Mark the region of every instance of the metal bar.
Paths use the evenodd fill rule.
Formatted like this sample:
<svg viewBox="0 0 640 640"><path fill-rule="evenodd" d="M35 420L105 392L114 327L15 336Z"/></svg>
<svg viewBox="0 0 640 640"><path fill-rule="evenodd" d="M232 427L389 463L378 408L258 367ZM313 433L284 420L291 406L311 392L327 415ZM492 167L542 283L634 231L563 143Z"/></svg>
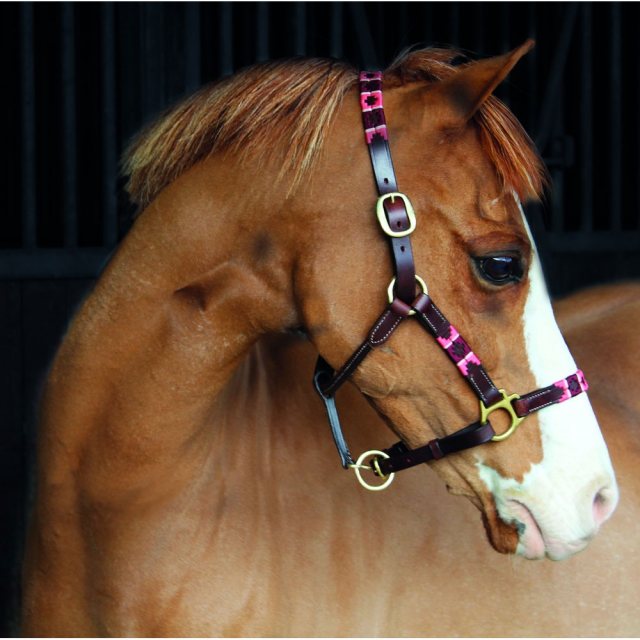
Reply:
<svg viewBox="0 0 640 640"><path fill-rule="evenodd" d="M510 40L510 3L506 2L500 4L497 9L500 13L501 47L502 51L508 51L511 45ZM507 81L501 84L502 98L508 106L510 105L511 99L510 83L508 79Z"/></svg>
<svg viewBox="0 0 640 640"><path fill-rule="evenodd" d="M433 40L434 36L433 23L433 12L431 3L427 2L422 4L424 11L423 17L424 23L424 29L423 33L424 40L427 46L430 46L434 44Z"/></svg>
<svg viewBox="0 0 640 640"><path fill-rule="evenodd" d="M370 69L379 69L378 60L366 13L362 2L353 2L348 5L352 15L360 51L363 68Z"/></svg>
<svg viewBox="0 0 640 640"><path fill-rule="evenodd" d="M35 68L33 46L34 39L33 30L33 6L31 2L23 2L20 6L21 19L20 23L21 37L22 122L21 126L22 144L21 166L22 180L22 246L28 250L34 249L37 243L36 220L36 156L35 103Z"/></svg>
<svg viewBox="0 0 640 640"><path fill-rule="evenodd" d="M331 2L331 33L330 38L331 42L330 49L330 56L337 58L341 58L343 55L343 43L344 31L343 8L342 2Z"/></svg>
<svg viewBox="0 0 640 640"><path fill-rule="evenodd" d="M102 91L102 137L103 157L102 176L103 174L102 189L103 214L102 223L103 246L114 247L117 241L118 224L117 217L117 131L116 124L115 41L116 36L115 31L114 8L112 1L101 4Z"/></svg>
<svg viewBox="0 0 640 640"><path fill-rule="evenodd" d="M580 135L582 148L580 154L580 181L582 186L581 201L581 211L580 230L587 232L593 230L593 98L592 75L592 6L586 2L581 9L581 52L580 78L581 82Z"/></svg>
<svg viewBox="0 0 640 640"><path fill-rule="evenodd" d="M256 62L263 62L267 60L269 56L269 11L267 2L257 2L256 19Z"/></svg>
<svg viewBox="0 0 640 640"><path fill-rule="evenodd" d="M140 53L143 94L142 92L143 117L147 119L166 106L167 92L165 61L166 44L164 30L164 21L165 13L163 8L158 4L151 2L141 4L141 24Z"/></svg>
<svg viewBox="0 0 640 640"><path fill-rule="evenodd" d="M233 27L232 4L229 2L223 2L218 6L220 11L218 25L219 25L218 34L220 62L220 72L222 76L230 75L234 72L233 57L233 35L232 31Z"/></svg>
<svg viewBox="0 0 640 640"><path fill-rule="evenodd" d="M621 10L619 2L614 2L611 6L611 62L609 66L611 74L610 115L610 169L611 183L610 187L611 199L611 229L617 231L621 229L622 215L622 160L621 156L622 146L622 67L621 44Z"/></svg>
<svg viewBox="0 0 640 640"><path fill-rule="evenodd" d="M536 143L540 152L544 153L549 141L554 119L557 115L557 104L561 91L561 85L578 9L578 3L568 3L566 7L562 30L550 71L550 75L537 129Z"/></svg>
<svg viewBox="0 0 640 640"><path fill-rule="evenodd" d="M640 231L640 127L636 122L636 138L635 155L632 157L635 164L635 172L629 172L629 177L632 182L635 179L635 192L636 198L635 203L635 216L630 214L629 222L634 230ZM629 73L631 83L633 84L633 73L635 72L636 81L635 88L636 105L640 105L640 64L636 57L633 61L632 70L635 65L635 69Z"/></svg>
<svg viewBox="0 0 640 640"><path fill-rule="evenodd" d="M451 43L454 47L458 48L460 45L460 8L458 2L454 2L450 4L450 37Z"/></svg>
<svg viewBox="0 0 640 640"><path fill-rule="evenodd" d="M528 102L528 116L527 127L530 132L535 125L538 105L538 85L537 72L538 64L537 60L538 56L535 47L526 57L527 62L528 90L530 98ZM537 17L536 6L533 2L528 4L528 36L535 40L537 35Z"/></svg>
<svg viewBox="0 0 640 640"><path fill-rule="evenodd" d="M403 2L395 4L393 15L395 24L397 25L397 33L401 35L394 42L396 58L401 51L406 50L410 31L407 3ZM387 24L389 18L387 13L384 18L383 24Z"/></svg>
<svg viewBox="0 0 640 640"><path fill-rule="evenodd" d="M562 232L565 228L565 165L559 162L556 166L551 168L551 173L553 185L551 220L551 227L554 232ZM553 156L562 158L564 153L563 125L563 121L561 117L556 117L553 122L551 152ZM558 113L562 114L564 110L564 93L561 91L557 98L556 103Z"/></svg>
<svg viewBox="0 0 640 640"><path fill-rule="evenodd" d="M474 22L474 32L476 36L474 47L476 51L482 54L485 54L485 46L484 7L484 3L478 2L471 5L475 11Z"/></svg>
<svg viewBox="0 0 640 640"><path fill-rule="evenodd" d="M295 2L295 25L296 23L295 34L294 55L302 56L307 54L307 24L306 3L302 2Z"/></svg>
<svg viewBox="0 0 640 640"><path fill-rule="evenodd" d="M201 85L201 27L200 4L193 2L188 2L184 4L185 10L185 15L184 32L186 46L185 53L185 90L188 94L194 91Z"/></svg>
<svg viewBox="0 0 640 640"><path fill-rule="evenodd" d="M63 113L62 120L63 152L63 203L64 229L64 247L77 247L78 234L77 223L77 151L76 110L75 39L74 6L71 2L65 2L62 6L61 18L62 52L62 107Z"/></svg>

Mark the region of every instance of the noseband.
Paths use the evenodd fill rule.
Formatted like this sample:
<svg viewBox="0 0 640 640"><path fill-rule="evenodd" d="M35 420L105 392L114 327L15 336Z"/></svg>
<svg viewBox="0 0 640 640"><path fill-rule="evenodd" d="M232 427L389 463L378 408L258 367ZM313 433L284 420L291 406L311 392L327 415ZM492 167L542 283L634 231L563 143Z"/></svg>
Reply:
<svg viewBox="0 0 640 640"><path fill-rule="evenodd" d="M320 356L317 362L314 377L315 388L324 402L333 436L343 467L354 469L359 482L367 489L380 490L389 486L398 471L493 441L497 442L509 438L529 414L550 405L565 401L589 389L581 370L553 384L521 396L496 387L477 356L455 328L439 310L428 294L427 285L416 273L410 238L416 226L415 214L407 196L399 192L391 157L383 105L381 72L361 72L360 77L360 100L366 139L379 195L376 210L377 218L383 232L389 239L395 275L388 288L388 306L374 324L367 337L346 362L337 372ZM410 450L402 441L383 451L369 450L354 461L344 438L335 401L335 393L374 348L386 342L405 318L414 318L436 341L449 357L479 399L480 419L455 433L432 440L422 447ZM502 434L496 434L489 420L490 414L499 409L507 412L512 422ZM368 484L361 475L365 469L385 481L377 485ZM416 297L416 282L420 290Z"/></svg>

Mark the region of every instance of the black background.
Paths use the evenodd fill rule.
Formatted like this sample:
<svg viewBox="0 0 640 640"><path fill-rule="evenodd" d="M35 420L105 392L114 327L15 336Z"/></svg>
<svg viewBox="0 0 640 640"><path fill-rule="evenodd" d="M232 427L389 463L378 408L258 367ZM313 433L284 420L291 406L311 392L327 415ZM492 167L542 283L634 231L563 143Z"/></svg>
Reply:
<svg viewBox="0 0 640 640"><path fill-rule="evenodd" d="M119 157L127 141L149 119L196 87L260 60L297 55L339 56L362 68L385 67L406 45L456 45L472 58L501 53L534 36L538 47L522 61L499 91L536 141L551 171L554 188L543 206L528 210L540 246L552 292L559 295L586 285L640 276L640 128L637 121L640 104L639 22L637 6L631 3L290 3L4 3L0 5L0 57L3 69L0 115L2 123L0 253L0 482L0 635L16 634L19 603L19 570L33 457L35 404L43 376L72 312L96 278L102 264L131 224L132 208L127 202L117 173Z"/></svg>

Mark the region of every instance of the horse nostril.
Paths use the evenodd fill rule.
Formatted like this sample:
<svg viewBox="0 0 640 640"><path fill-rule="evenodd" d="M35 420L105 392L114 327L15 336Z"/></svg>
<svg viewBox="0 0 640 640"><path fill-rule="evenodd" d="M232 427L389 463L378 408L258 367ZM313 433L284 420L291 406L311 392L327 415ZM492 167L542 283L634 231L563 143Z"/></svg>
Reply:
<svg viewBox="0 0 640 640"><path fill-rule="evenodd" d="M593 516L596 526L599 526L608 519L614 510L616 501L615 501L613 492L608 487L604 487L595 494L593 501Z"/></svg>

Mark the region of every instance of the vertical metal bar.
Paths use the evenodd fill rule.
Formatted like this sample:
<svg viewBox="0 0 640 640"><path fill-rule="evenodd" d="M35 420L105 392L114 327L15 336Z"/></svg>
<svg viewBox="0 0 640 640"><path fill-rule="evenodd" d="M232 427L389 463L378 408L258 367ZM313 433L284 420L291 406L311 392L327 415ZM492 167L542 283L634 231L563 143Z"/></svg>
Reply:
<svg viewBox="0 0 640 640"><path fill-rule="evenodd" d="M233 59L233 28L232 3L228 2L222 2L219 6L219 28L218 33L220 60L220 73L224 76L232 74L234 70Z"/></svg>
<svg viewBox="0 0 640 640"><path fill-rule="evenodd" d="M538 107L538 101L539 97L538 92L537 65L537 60L538 56L535 47L526 57L527 62L528 88L530 98L528 102L528 116L527 129L531 132L536 123L536 118ZM528 26L529 24L528 36L535 40L537 33L537 3L529 3L528 8Z"/></svg>
<svg viewBox="0 0 640 640"><path fill-rule="evenodd" d="M348 4L354 22L356 35L359 45L362 67L368 69L379 69L378 60L366 13L362 2L353 2Z"/></svg>
<svg viewBox="0 0 640 640"><path fill-rule="evenodd" d="M75 65L75 40L74 5L68 1L62 4L61 20L62 50L62 67L63 115L62 129L63 143L63 206L64 228L64 244L67 248L77 246L78 231L77 226L77 158L76 135L76 103L75 96L76 88Z"/></svg>
<svg viewBox="0 0 640 640"><path fill-rule="evenodd" d="M408 10L407 3L401 2L394 5L390 13L388 8L383 20L383 25L389 24L389 20L393 20L397 26L397 32L400 36L399 40L396 40L395 53L397 54L402 51L406 50L409 42L411 42L410 35L410 28L408 16Z"/></svg>
<svg viewBox="0 0 640 640"><path fill-rule="evenodd" d="M484 37L485 33L484 24L484 3L479 2L472 5L475 12L475 18L474 31L476 35L475 44L476 52L483 54L485 53L484 48L485 44Z"/></svg>
<svg viewBox="0 0 640 640"><path fill-rule="evenodd" d="M105 2L100 6L101 16L102 82L102 134L103 164L102 168L103 180L102 185L103 217L102 221L103 245L107 247L113 247L117 242L117 163L116 96L115 67L116 63L115 48L116 35L115 30L114 7L112 2Z"/></svg>
<svg viewBox="0 0 640 640"><path fill-rule="evenodd" d="M342 2L331 2L331 41L330 56L337 58L341 58L343 55L343 34L344 30L343 11L343 6Z"/></svg>
<svg viewBox="0 0 640 640"><path fill-rule="evenodd" d="M552 208L552 219L551 223L553 232L558 233L565 231L565 181L564 166L557 164L552 170L553 189ZM562 116L564 112L564 93L560 91L556 101L556 105L558 116L554 119L553 128L551 132L551 138L557 143L551 145L551 153L553 157L559 156L562 151L562 145L558 150L556 147L558 141L562 140L563 130L564 124Z"/></svg>
<svg viewBox="0 0 640 640"><path fill-rule="evenodd" d="M307 54L307 25L306 2L295 2L295 36L294 55L302 56Z"/></svg>
<svg viewBox="0 0 640 640"><path fill-rule="evenodd" d="M501 39L501 45L502 51L508 51L511 45L509 36L510 34L510 3L505 2L499 4L497 8L500 13ZM501 85L502 97L506 104L510 106L510 82L508 80Z"/></svg>
<svg viewBox="0 0 640 640"><path fill-rule="evenodd" d="M268 2L257 2L256 19L256 62L262 62L267 60L269 56L269 27Z"/></svg>
<svg viewBox="0 0 640 640"><path fill-rule="evenodd" d="M185 41L186 45L185 54L185 91L189 93L194 91L201 85L201 27L200 4L195 2L188 2L183 5L185 8L185 21L184 25L185 31Z"/></svg>
<svg viewBox="0 0 640 640"><path fill-rule="evenodd" d="M588 3L584 3L581 8L581 65L580 69L581 89L580 129L581 133L582 149L580 156L580 175L582 187L581 201L581 222L580 227L582 231L589 232L593 230L593 191L592 187L593 175L593 120L592 103L593 99L592 86L592 6Z"/></svg>
<svg viewBox="0 0 640 640"><path fill-rule="evenodd" d="M634 157L635 165L636 169L635 173L636 189L635 209L636 213L635 218L631 218L634 222L634 230L640 233L640 123L636 122L636 153ZM636 93L636 105L640 105L640 61L634 56L632 65L635 65L635 73L636 81L635 85ZM631 178L633 179L633 174L631 174ZM631 78L634 77L630 74Z"/></svg>
<svg viewBox="0 0 640 640"><path fill-rule="evenodd" d="M422 5L424 10L423 17L424 24L423 31L423 35L424 41L427 46L433 46L433 37L434 32L433 27L433 12L431 2L427 2Z"/></svg>
<svg viewBox="0 0 640 640"><path fill-rule="evenodd" d="M451 37L450 35L451 44L456 48L460 46L460 9L459 2L454 2L450 4L450 29Z"/></svg>
<svg viewBox="0 0 640 640"><path fill-rule="evenodd" d="M578 10L577 2L567 4L561 33L552 64L549 79L539 120L536 135L536 143L540 152L544 153L553 125L553 121L558 112L556 105L561 93L561 84L568 55ZM584 3L582 7L587 8L588 3Z"/></svg>
<svg viewBox="0 0 640 640"><path fill-rule="evenodd" d="M622 148L622 67L621 44L621 10L619 1L611 4L611 63L609 67L611 71L610 126L610 155L611 159L610 166L611 184L610 188L611 198L611 227L613 231L620 231L622 218L622 160L621 156Z"/></svg>
<svg viewBox="0 0 640 640"><path fill-rule="evenodd" d="M142 95L143 117L147 119L165 106L167 97L167 88L165 68L165 53L167 49L164 35L165 14L162 6L152 2L141 4L141 24L142 36L139 41L141 45L139 54L141 62L143 91Z"/></svg>
<svg viewBox="0 0 640 640"><path fill-rule="evenodd" d="M36 248L36 161L35 100L34 56L33 47L34 42L33 27L33 6L31 2L23 2L20 7L21 17L21 40L22 122L22 151L21 162L22 184L22 246L29 251Z"/></svg>

